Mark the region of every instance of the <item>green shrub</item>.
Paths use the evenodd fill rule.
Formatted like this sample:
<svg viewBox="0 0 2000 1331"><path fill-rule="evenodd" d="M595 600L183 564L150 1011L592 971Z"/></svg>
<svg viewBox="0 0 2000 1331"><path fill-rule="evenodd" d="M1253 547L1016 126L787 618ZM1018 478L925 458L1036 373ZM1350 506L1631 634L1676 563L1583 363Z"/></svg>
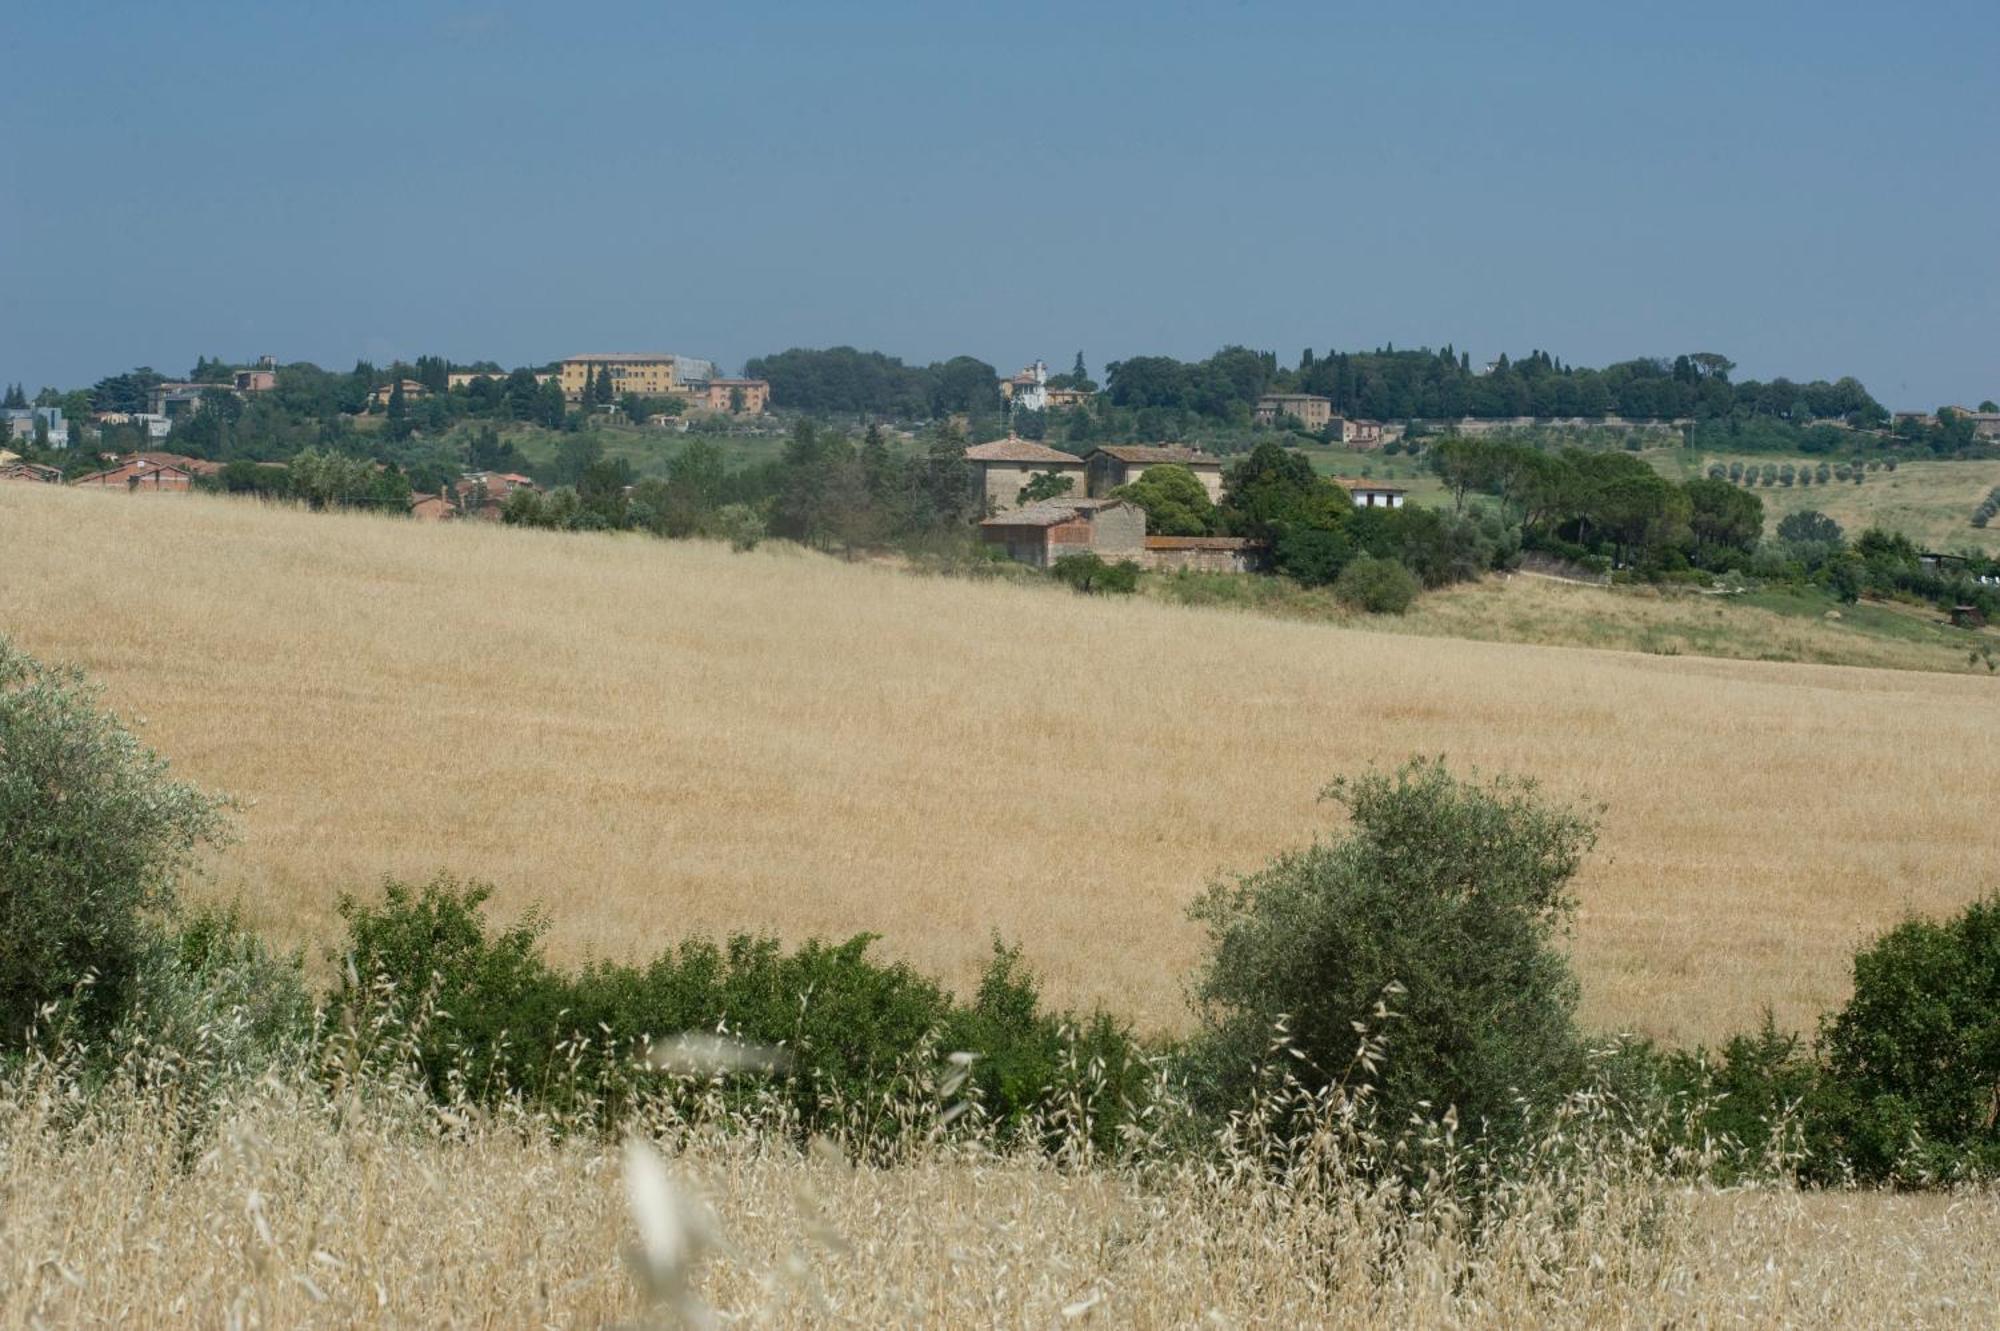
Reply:
<svg viewBox="0 0 2000 1331"><path fill-rule="evenodd" d="M1272 553L1274 569L1308 587L1327 585L1335 581L1353 553L1353 544L1344 530L1291 523L1276 535Z"/></svg>
<svg viewBox="0 0 2000 1331"><path fill-rule="evenodd" d="M1092 551L1060 556L1050 567L1050 574L1079 592L1086 594L1130 594L1136 591L1140 569L1134 561L1124 561L1114 564L1108 563Z"/></svg>
<svg viewBox="0 0 2000 1331"><path fill-rule="evenodd" d="M1214 534L1219 516L1205 486L1188 467L1176 463L1150 467L1136 480L1118 488L1112 494L1138 506L1146 513L1148 533L1161 536L1202 536Z"/></svg>
<svg viewBox="0 0 2000 1331"><path fill-rule="evenodd" d="M1378 559L1362 553L1351 560L1341 572L1334 585L1334 594L1346 605L1373 614L1402 614L1413 604L1420 590L1416 577L1396 559Z"/></svg>
<svg viewBox="0 0 2000 1331"><path fill-rule="evenodd" d="M173 920L157 938L141 968L137 997L124 1025L100 1052L113 1056L143 1046L151 1056L171 1056L181 1081L211 1098L275 1068L294 1067L312 1035L313 1004L304 978L302 954L277 955L243 922L238 908L205 907Z"/></svg>
<svg viewBox="0 0 2000 1331"><path fill-rule="evenodd" d="M532 911L510 926L490 929L483 913L491 889L442 877L420 888L389 881L378 903L342 902L348 935L329 1011L336 1024L364 1031L391 1057L413 1057L433 1095L489 1101L519 1097L597 1125L610 1123L662 1080L642 1059L652 1041L689 1032L725 1032L738 1040L783 1049L787 1066L776 1088L797 1130L833 1132L862 1145L890 1143L920 1124L908 1121L909 1085L933 1074L945 1052L972 1052L969 1090L1004 1131L1027 1130L1079 1095L1094 1105L1089 1130L1101 1149L1114 1149L1126 1102L1140 1099L1147 1068L1131 1033L1102 1013L1083 1019L1046 1011L1018 952L999 948L970 1004L905 965L879 962L867 955L875 936L863 934L836 944L811 939L790 952L768 936L688 940L643 964L598 963L572 975L548 966L539 945L546 919ZM737 1099L770 1095L770 1087L745 1086Z"/></svg>
<svg viewBox="0 0 2000 1331"><path fill-rule="evenodd" d="M1862 1178L1920 1178L1992 1172L2000 1166L2000 896L1996 894L1946 921L1909 919L1856 955L1853 968L1853 996L1821 1032L1829 1100L1823 1109L1832 1150Z"/></svg>
<svg viewBox="0 0 2000 1331"><path fill-rule="evenodd" d="M1725 1183L1787 1175L1824 1159L1825 1144L1815 1125L1820 1069L1798 1034L1780 1031L1769 1011L1757 1032L1733 1036L1715 1051L1698 1048L1660 1053L1647 1046L1627 1052L1648 1064L1653 1090L1667 1101L1668 1142L1709 1153L1716 1181Z"/></svg>
<svg viewBox="0 0 2000 1331"><path fill-rule="evenodd" d="M1558 942L1574 910L1568 884L1595 836L1591 819L1544 802L1527 781L1460 782L1441 761L1413 761L1391 777L1377 773L1331 785L1325 794L1348 807L1352 827L1347 837L1283 855L1258 873L1211 887L1190 910L1209 933L1212 950L1193 989L1201 1020L1197 1065L1211 1104L1228 1107L1244 1099L1280 1019L1286 1018L1300 1078L1317 1085L1358 1076L1372 1088L1383 1123L1396 1126L1455 1107L1463 1133L1512 1135L1533 1108L1548 1105L1581 1082L1582 1051L1574 1020L1578 986ZM1383 1023L1372 1015L1396 985L1385 1053L1377 1066L1352 1072L1356 1022Z"/></svg>
<svg viewBox="0 0 2000 1331"><path fill-rule="evenodd" d="M138 993L144 965L160 941L160 924L172 906L177 877L198 845L218 839L225 832L218 801L168 777L167 765L96 704L96 694L75 670L44 666L0 639L0 1049L21 1041L43 1007L76 996L65 1018L71 1034L86 1038L122 1020Z"/></svg>
<svg viewBox="0 0 2000 1331"><path fill-rule="evenodd" d="M755 509L743 504L727 504L716 510L712 519L714 534L730 543L732 549L740 553L754 550L767 535L765 522Z"/></svg>

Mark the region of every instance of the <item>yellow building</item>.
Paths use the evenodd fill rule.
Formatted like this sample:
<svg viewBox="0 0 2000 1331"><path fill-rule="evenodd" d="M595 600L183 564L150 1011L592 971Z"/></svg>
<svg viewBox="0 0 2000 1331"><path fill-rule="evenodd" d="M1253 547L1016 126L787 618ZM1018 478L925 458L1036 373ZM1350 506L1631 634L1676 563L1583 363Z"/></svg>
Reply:
<svg viewBox="0 0 2000 1331"><path fill-rule="evenodd" d="M690 374L682 372L685 358L667 353L609 353L565 358L560 365L560 383L565 397L572 401L580 400L593 374L610 376L614 400L630 393L643 397L658 397L691 392L689 380L710 378L708 373Z"/></svg>
<svg viewBox="0 0 2000 1331"><path fill-rule="evenodd" d="M412 403L429 396L429 389L421 382L411 379L401 379L405 403ZM372 407L387 409L394 390L394 383L376 386L370 393L370 403Z"/></svg>

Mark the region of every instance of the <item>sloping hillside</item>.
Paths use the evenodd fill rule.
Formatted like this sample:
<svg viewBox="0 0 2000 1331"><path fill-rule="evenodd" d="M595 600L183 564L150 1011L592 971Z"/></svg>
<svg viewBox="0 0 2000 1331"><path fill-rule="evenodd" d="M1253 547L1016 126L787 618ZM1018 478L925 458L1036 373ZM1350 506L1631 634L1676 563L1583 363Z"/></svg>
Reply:
<svg viewBox="0 0 2000 1331"><path fill-rule="evenodd" d="M1180 1021L1180 985L1199 944L1182 906L1212 875L1249 868L1329 824L1314 794L1330 776L1423 753L1536 775L1561 795L1608 805L1601 850L1587 868L1578 949L1589 1020L1686 1040L1743 1026L1770 1002L1783 1022L1805 1022L1839 995L1851 945L1908 908L1948 908L1991 886L2000 850L2000 786L1991 779L1996 690L1990 679L1488 644L1383 634L1167 605L1086 600L1052 588L930 580L788 552L319 515L220 500L85 493L0 486L0 624L30 651L83 664L185 774L242 798L243 843L219 857L210 892L243 895L255 920L282 938L322 938L339 891L443 869L496 882L502 909L548 904L559 955L621 954L696 930L881 931L889 952L962 977L998 936L1023 942L1061 999L1100 1000L1149 1024Z"/></svg>

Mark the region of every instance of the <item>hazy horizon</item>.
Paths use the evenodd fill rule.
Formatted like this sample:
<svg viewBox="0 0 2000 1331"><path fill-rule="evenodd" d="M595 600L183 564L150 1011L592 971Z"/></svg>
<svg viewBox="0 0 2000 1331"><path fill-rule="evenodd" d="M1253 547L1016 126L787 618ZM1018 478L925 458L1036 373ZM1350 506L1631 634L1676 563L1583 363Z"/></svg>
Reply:
<svg viewBox="0 0 2000 1331"><path fill-rule="evenodd" d="M1412 16L1338 6L1011 6L937 16L921 5L875 3L840 11L765 3L732 15L661 6L357 5L295 13L240 3L67 7L14 18L0 142L0 381L74 388L143 363L178 376L201 355L314 361L332 369L426 353L514 365L613 349L684 351L729 366L792 346L857 345L920 363L970 353L1006 372L1040 356L1057 369L1154 353L1196 358L1232 342L1278 353L1452 344L1478 361L1540 348L1577 365L1709 349L1737 360L1739 378L1856 376L1893 409L2000 397L1997 81L1989 75L2000 19L1991 6L1922 3L1897 12L1840 2L1626 14L1578 3L1537 5L1529 15L1444 3Z"/></svg>

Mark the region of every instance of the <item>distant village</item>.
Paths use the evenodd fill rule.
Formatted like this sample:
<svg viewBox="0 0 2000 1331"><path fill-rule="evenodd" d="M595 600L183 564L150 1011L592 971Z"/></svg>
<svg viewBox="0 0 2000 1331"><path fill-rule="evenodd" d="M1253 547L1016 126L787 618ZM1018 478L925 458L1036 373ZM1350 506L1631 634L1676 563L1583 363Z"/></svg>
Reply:
<svg viewBox="0 0 2000 1331"><path fill-rule="evenodd" d="M1185 445L1101 445L1079 455L1012 435L965 448L963 455L979 509L979 539L1015 561L1047 568L1064 555L1086 553L1151 569L1250 572L1265 566L1262 544L1242 537L1149 535L1144 510L1114 493L1156 466L1186 467L1217 504L1223 498L1222 457ZM711 361L668 353L619 352L571 356L534 375L537 385L556 384L568 406L585 410L628 399L671 400L682 410L648 416L647 425L684 429L691 413L759 417L771 410L771 386L764 379L717 376ZM161 381L150 388L146 412L93 411L88 428L134 426L163 448L100 456L103 466L67 480L72 487L135 493L188 493L222 471L223 464L171 451L173 432L220 392L248 398L277 388L279 365L266 355L225 382ZM408 515L423 521L500 520L508 499L519 490L541 491L538 481L517 472L471 470L438 491L409 494ZM1289 424L1368 452L1399 436L1399 426L1337 416L1328 397L1275 392L1257 400L1254 419L1262 425ZM1083 407L1095 394L1090 390L1051 385L1046 363L1038 361L998 383L1007 408L1036 412ZM57 405L5 409L3 439L49 451L70 448L73 426ZM63 483L64 472L0 446L0 482ZM378 385L369 394L370 410L405 409L435 391L415 378L399 377ZM1407 498L1403 487L1364 479L1338 479L1358 507L1402 508ZM506 371L452 369L446 376L446 392L469 391L482 380L506 380ZM1057 494L1023 501L1032 488Z"/></svg>

